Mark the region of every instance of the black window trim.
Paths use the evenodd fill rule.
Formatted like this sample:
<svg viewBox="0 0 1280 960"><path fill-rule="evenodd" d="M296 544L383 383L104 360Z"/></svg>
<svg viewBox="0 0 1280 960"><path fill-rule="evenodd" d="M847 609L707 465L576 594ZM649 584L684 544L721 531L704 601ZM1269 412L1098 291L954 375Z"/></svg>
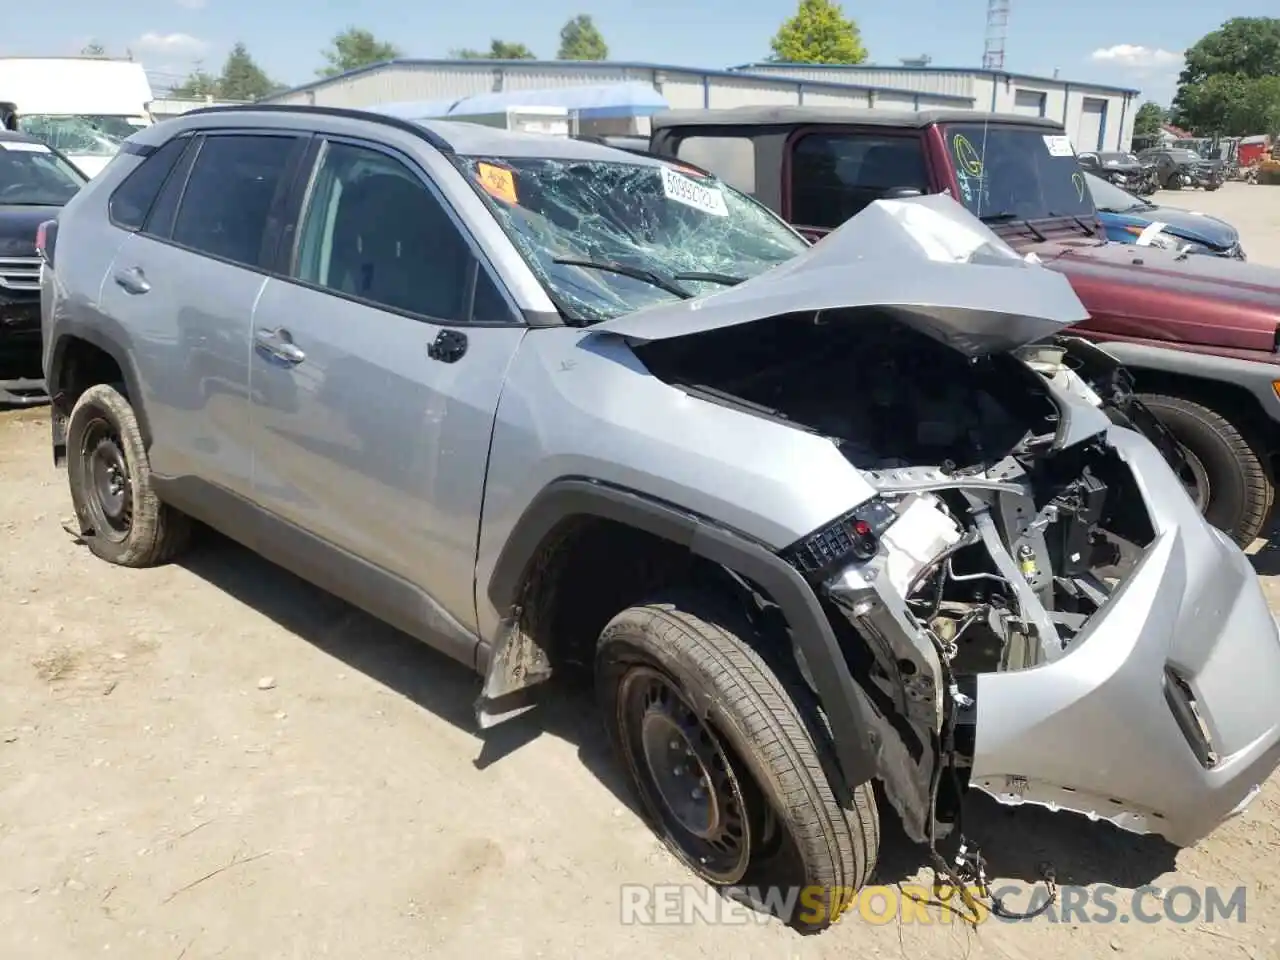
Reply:
<svg viewBox="0 0 1280 960"><path fill-rule="evenodd" d="M784 147L782 195L782 208L785 212L784 218L799 230L819 231L824 234L837 228L803 224L795 220L793 212L794 155L797 144L807 136L817 135L853 137L867 137L913 139L919 144L930 193L940 192L939 178L926 138L927 129L902 129L876 125L838 124L806 124L797 127L788 134Z"/></svg>
<svg viewBox="0 0 1280 960"><path fill-rule="evenodd" d="M366 307L438 327L451 328L523 328L529 325L500 275L479 246L466 223L426 171L409 155L385 144L355 136L320 131L315 136L316 142L306 155L305 175L298 176L288 194L286 215L277 246L268 260L274 271L271 275L285 282ZM404 165L439 204L460 235L471 255L471 266L467 280L466 303L467 320L447 319L391 306L301 279L296 275L301 221L308 208L323 159L330 143L340 143L380 153ZM485 272L508 309L511 319L492 321L472 320L480 270Z"/></svg>
<svg viewBox="0 0 1280 960"><path fill-rule="evenodd" d="M194 138L192 131L184 131L158 146L129 144L122 145L121 152L129 155L141 157L141 161L118 183L107 198L107 214L110 225L127 233L135 234L144 232L156 202L173 174L178 168L191 149L190 145ZM174 163L166 173L143 215L140 227L129 227L118 221L114 214L113 206L116 196L143 167L163 148L180 140L187 141Z"/></svg>
<svg viewBox="0 0 1280 960"><path fill-rule="evenodd" d="M149 207L141 227L135 233L155 240L168 241L171 234L186 191L192 170L198 158L203 145L203 137L184 134L182 139L187 139L188 143L166 175ZM176 201L167 227L168 233L157 232L153 227L159 200L164 194L170 183L179 176L183 179L178 187Z"/></svg>

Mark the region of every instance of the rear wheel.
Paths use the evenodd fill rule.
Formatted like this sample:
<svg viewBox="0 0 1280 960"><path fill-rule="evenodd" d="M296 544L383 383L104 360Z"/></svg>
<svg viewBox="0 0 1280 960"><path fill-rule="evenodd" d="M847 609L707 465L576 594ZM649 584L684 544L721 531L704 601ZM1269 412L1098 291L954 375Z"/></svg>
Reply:
<svg viewBox="0 0 1280 960"><path fill-rule="evenodd" d="M1227 534L1242 547L1247 547L1261 533L1270 513L1274 498L1274 489L1262 457L1234 424L1210 408L1182 398L1162 395L1140 395L1139 399L1164 425L1182 446L1189 465L1180 477L1190 496L1210 523Z"/></svg>
<svg viewBox="0 0 1280 960"><path fill-rule="evenodd" d="M871 784L855 787L847 810L836 798L847 793L835 762L830 736L815 699L793 668L766 658L751 643L755 633L747 617L708 597L685 595L659 599L623 611L602 631L597 654L598 692L609 734L650 824L672 853L705 881L718 886L745 884L752 888L779 888L799 895L788 921L801 930L819 930L832 923L870 876L879 848L879 820Z"/></svg>
<svg viewBox="0 0 1280 960"><path fill-rule="evenodd" d="M68 477L73 507L92 553L114 564L130 567L147 567L168 561L184 545L190 532L187 517L161 502L152 488L149 460L134 411L122 393L110 384L93 385L81 395L68 418L67 431Z"/></svg>

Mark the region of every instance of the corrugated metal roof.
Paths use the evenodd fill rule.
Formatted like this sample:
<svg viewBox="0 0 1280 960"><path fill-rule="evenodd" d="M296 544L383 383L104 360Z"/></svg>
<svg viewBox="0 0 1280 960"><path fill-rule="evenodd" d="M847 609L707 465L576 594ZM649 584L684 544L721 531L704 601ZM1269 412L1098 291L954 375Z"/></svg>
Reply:
<svg viewBox="0 0 1280 960"><path fill-rule="evenodd" d="M646 116L669 108L668 101L649 84L631 82L596 85L584 85L543 89L521 89L474 95L451 101L402 102L379 105L376 110L407 119L484 114L524 107L557 107L574 111L583 119L623 118Z"/></svg>
<svg viewBox="0 0 1280 960"><path fill-rule="evenodd" d="M1001 79L1008 79L1069 86L1075 89L1083 88L1132 95L1140 95L1141 89L1122 87L1085 81L1068 80L976 67L952 67L920 66L908 64L887 65L883 64L823 64L780 62L755 62L728 67L730 73L748 73L758 76L769 76L775 69L798 68L822 70L866 71L895 70L942 74L964 74Z"/></svg>
<svg viewBox="0 0 1280 960"><path fill-rule="evenodd" d="M437 59L397 58L358 68L336 76L319 79L281 92L262 101L270 103L277 98L317 89L391 67L405 67L514 68L525 69L550 68L587 71L612 68L655 71L661 73L693 74L701 77L743 80L745 71L736 71L629 61L551 61L541 60ZM772 77L761 74L750 74L749 78L811 89L871 90L914 96L920 92L867 84L802 80L786 77ZM973 98L943 94L929 94L934 99L953 101L959 104L971 104Z"/></svg>

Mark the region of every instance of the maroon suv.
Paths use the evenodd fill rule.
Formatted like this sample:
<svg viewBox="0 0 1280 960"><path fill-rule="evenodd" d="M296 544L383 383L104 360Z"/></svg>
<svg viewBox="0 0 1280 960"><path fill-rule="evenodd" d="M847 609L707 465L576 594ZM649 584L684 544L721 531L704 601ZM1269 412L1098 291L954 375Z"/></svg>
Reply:
<svg viewBox="0 0 1280 960"><path fill-rule="evenodd" d="M1022 253L1034 253L1049 267L1066 273L1092 318L1073 331L1100 343L1130 370L1142 401L1184 446L1186 487L1211 522L1245 546L1264 529L1273 503L1272 459L1280 447L1280 270L1227 259L1179 254L1178 250L1107 242L1074 152L1059 123L1048 119L961 111L900 112L816 107L753 107L723 110L673 111L653 117L650 151L701 166L780 213L805 234L816 240L878 198L948 192Z"/></svg>

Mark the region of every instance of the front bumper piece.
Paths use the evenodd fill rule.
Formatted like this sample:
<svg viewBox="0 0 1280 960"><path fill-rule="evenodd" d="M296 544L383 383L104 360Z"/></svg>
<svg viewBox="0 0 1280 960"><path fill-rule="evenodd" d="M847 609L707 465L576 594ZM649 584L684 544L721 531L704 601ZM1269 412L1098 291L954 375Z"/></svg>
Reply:
<svg viewBox="0 0 1280 960"><path fill-rule="evenodd" d="M977 674L973 700L962 713L961 724L971 724L973 758L968 783L1006 804L1032 803L1104 819L1132 832L1160 834L1179 846L1191 846L1245 808L1280 762L1280 632L1244 553L1204 522L1151 443L1131 431L1112 427L1107 440L1134 473L1157 535L1125 582L1059 656L1029 669ZM940 691L923 676L936 660L917 630L890 638L896 651L915 651L915 677L901 701L918 721L939 708Z"/></svg>

